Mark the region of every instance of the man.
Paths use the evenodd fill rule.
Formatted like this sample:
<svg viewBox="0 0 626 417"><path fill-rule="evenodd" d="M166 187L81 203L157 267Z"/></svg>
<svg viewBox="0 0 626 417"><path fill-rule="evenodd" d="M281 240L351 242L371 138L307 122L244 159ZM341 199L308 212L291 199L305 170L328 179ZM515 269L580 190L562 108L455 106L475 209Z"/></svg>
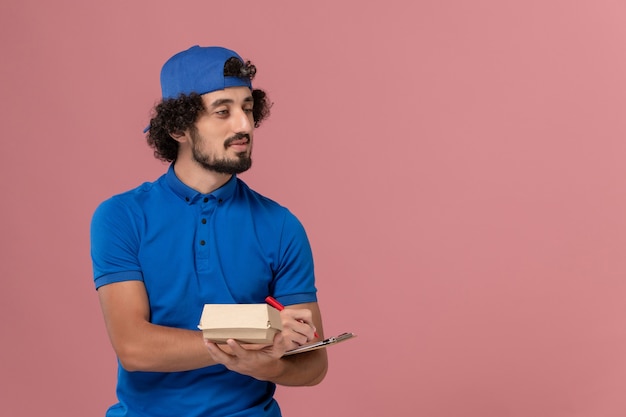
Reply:
<svg viewBox="0 0 626 417"><path fill-rule="evenodd" d="M318 384L326 375L327 361L325 349L283 357L286 351L324 336L317 302L310 245L302 225L287 209L249 189L236 175L250 168L255 129L269 114L269 102L264 92L251 87L256 67L228 48L195 46L171 57L161 70L162 101L156 106L146 137L157 158L172 162L163 177L103 202L92 216L91 247L95 283L109 336L119 362L117 393L119 402L109 409L106 416L281 416L273 396L276 384L298 386ZM242 345L231 339L223 346L204 340L198 326L204 303L262 303L269 294L287 307L281 313L282 329L270 346Z"/></svg>

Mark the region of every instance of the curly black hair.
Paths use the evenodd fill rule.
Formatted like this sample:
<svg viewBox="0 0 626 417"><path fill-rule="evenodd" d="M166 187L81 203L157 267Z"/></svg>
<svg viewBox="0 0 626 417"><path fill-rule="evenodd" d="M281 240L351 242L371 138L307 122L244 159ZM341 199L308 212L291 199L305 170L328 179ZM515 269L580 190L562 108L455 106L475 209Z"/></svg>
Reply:
<svg viewBox="0 0 626 417"><path fill-rule="evenodd" d="M182 94L177 98L166 99L155 105L146 138L148 145L154 149L154 157L167 162L175 161L178 153L179 143L170 136L171 133L180 133L193 127L200 114L206 111L201 95L194 93ZM267 95L263 90L253 89L252 94L253 100L253 113L254 127L259 127L262 121L269 117L271 104ZM252 80L256 73L256 67L249 61L243 62L233 56L224 64L224 75L242 77Z"/></svg>

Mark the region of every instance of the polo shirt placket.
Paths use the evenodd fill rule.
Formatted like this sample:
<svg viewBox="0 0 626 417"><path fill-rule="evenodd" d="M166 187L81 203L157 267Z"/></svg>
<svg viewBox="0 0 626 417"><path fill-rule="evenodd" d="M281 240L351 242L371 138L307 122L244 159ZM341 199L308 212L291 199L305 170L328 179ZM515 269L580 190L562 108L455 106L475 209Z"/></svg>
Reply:
<svg viewBox="0 0 626 417"><path fill-rule="evenodd" d="M210 230L211 220L217 205L217 200L215 196L211 195L205 195L200 197L197 204L198 208L198 215L196 223L196 240L195 244L196 250L196 259L197 271L201 278L205 278L209 271L210 245L208 240L214 238L211 236L212 230Z"/></svg>

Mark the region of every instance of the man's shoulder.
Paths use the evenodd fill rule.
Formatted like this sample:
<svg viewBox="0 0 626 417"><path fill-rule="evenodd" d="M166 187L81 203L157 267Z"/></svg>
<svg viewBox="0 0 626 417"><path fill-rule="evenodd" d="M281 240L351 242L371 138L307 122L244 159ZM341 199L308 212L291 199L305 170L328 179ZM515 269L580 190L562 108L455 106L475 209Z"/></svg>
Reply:
<svg viewBox="0 0 626 417"><path fill-rule="evenodd" d="M297 216L288 208L275 200L264 195L252 189L242 181L238 179L236 198L240 201L245 201L247 209L251 211L255 222L259 224L265 224L280 228L282 230L303 230L303 226Z"/></svg>
<svg viewBox="0 0 626 417"><path fill-rule="evenodd" d="M273 199L264 195L257 191L251 188L241 179L237 178L237 191L236 195L240 198L244 198L252 203L263 207L269 210L273 210L285 212L290 212L287 208Z"/></svg>
<svg viewBox="0 0 626 417"><path fill-rule="evenodd" d="M145 196L154 192L158 192L158 180L153 182L145 182L136 187L119 193L112 196L111 199L129 200L133 200L140 199Z"/></svg>
<svg viewBox="0 0 626 417"><path fill-rule="evenodd" d="M120 207L130 208L143 206L146 201L163 192L163 187L158 186L162 179L160 178L151 182L145 182L133 188L113 195L106 199L100 203L98 209L103 210L119 209Z"/></svg>

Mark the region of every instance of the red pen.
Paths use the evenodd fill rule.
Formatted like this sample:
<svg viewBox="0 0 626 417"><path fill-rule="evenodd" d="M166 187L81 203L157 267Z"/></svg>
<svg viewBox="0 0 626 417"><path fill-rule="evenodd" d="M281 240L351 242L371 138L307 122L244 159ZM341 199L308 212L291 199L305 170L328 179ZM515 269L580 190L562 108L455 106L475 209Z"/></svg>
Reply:
<svg viewBox="0 0 626 417"><path fill-rule="evenodd" d="M271 296L267 296L265 300L267 304L268 304L276 309L280 311L284 310L284 306L279 302ZM314 334L315 338L319 337L316 331Z"/></svg>

